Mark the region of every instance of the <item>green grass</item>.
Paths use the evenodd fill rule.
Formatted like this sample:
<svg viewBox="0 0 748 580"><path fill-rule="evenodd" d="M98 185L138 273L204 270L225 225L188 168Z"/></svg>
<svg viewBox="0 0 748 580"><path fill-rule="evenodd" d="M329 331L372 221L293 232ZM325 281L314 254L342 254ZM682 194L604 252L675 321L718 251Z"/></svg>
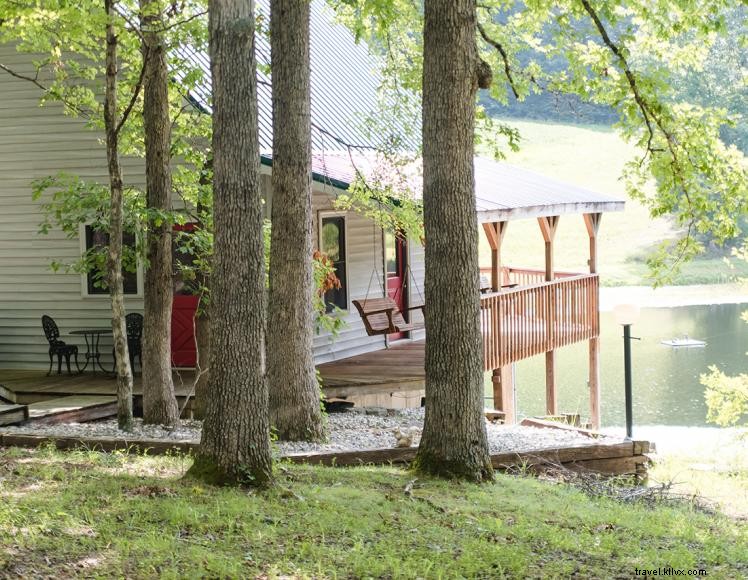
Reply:
<svg viewBox="0 0 748 580"><path fill-rule="evenodd" d="M687 506L650 508L591 498L568 486L501 474L494 485L473 485L424 479L415 482L411 495L403 491L414 476L400 469L365 467L346 469L279 466L277 487L263 493L208 487L181 478L190 460L79 452L64 454L46 449L35 451L0 449L0 577L24 576L165 578L200 577L223 578L460 578L629 578L637 567L705 568L712 578L738 578L748 574L748 530L733 520L695 511Z"/></svg>
<svg viewBox="0 0 748 580"><path fill-rule="evenodd" d="M717 446L701 447L669 453L657 459L650 471L651 477L662 482L672 482L674 491L684 494L689 494L700 497L725 513L748 522L748 456L746 456L746 445L738 438L732 443L721 443ZM748 431L741 436L748 438Z"/></svg>
<svg viewBox="0 0 748 580"><path fill-rule="evenodd" d="M637 152L608 127L580 126L508 120L509 124L518 128L522 137L520 152L508 154L507 162L557 179L621 198L626 198L624 183L619 179L626 162L636 158ZM667 219L650 219L647 209L638 203L628 199L624 212L606 213L603 218L599 235L599 268L603 285L648 285L648 269L643 259L663 240L672 239L676 234ZM502 262L508 265L542 267L544 263L544 244L538 225L532 219L511 222L502 250ZM581 215L571 215L560 218L556 241L556 268L585 271L588 254L588 238ZM733 280L736 274L748 275L748 265L738 265L738 271L734 271L719 258L703 257L685 266L672 282L676 284L698 284L721 283ZM490 266L490 250L486 241L481 239L481 265Z"/></svg>

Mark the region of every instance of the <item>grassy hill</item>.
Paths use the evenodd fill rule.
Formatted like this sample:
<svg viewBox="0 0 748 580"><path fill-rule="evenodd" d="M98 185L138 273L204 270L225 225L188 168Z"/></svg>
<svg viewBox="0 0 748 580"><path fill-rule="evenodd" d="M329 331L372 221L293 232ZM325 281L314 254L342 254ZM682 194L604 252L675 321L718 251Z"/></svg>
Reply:
<svg viewBox="0 0 748 580"><path fill-rule="evenodd" d="M518 128L522 136L521 151L507 155L507 162L561 180L624 199L626 195L624 184L620 179L624 165L637 155L636 149L623 141L610 127L569 125L508 120L509 124ZM657 243L677 235L667 219L651 219L645 207L628 199L625 212L604 214L602 222L599 243L599 267L604 285L634 285L650 283L645 259ZM537 223L530 219L510 223L502 253L502 262L509 265L541 267L544 262L544 245ZM558 269L585 269L588 256L588 239L581 215L561 217L556 240L556 260ZM676 284L721 283L731 281L737 275L748 276L748 265L737 263L735 271L720 257L704 257L685 265L675 280ZM481 239L481 265L490 266L490 251L486 241Z"/></svg>

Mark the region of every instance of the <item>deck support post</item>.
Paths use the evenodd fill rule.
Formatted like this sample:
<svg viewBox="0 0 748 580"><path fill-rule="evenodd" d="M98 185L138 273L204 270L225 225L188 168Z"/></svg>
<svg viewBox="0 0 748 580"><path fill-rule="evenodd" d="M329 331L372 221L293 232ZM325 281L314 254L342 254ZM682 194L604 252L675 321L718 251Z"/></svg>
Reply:
<svg viewBox="0 0 748 580"><path fill-rule="evenodd" d="M514 391L514 372L513 363L493 370L492 375L494 409L504 411L504 420L505 424L514 424L516 421L516 415Z"/></svg>
<svg viewBox="0 0 748 580"><path fill-rule="evenodd" d="M497 292L501 291L502 282L501 247L508 224L505 220L501 222L486 222L482 224L491 249L492 264L491 281L492 291Z"/></svg>
<svg viewBox="0 0 748 580"><path fill-rule="evenodd" d="M589 385L590 407L590 421L593 429L599 429L601 425L600 418L600 370L599 366L600 346L600 341L599 336L595 336L589 340ZM589 238L589 269L591 274L597 273L597 236L602 215L601 213L588 213L584 215L584 220ZM593 314L599 319L599 311Z"/></svg>
<svg viewBox="0 0 748 580"><path fill-rule="evenodd" d="M546 411L548 415L558 415L555 369L555 350L553 349L554 335L556 300L555 294L551 293L546 310L546 317L548 342L552 347L545 353L546 365ZM560 216L547 216L537 218L545 244L545 282L551 282L555 279L554 262L554 240Z"/></svg>

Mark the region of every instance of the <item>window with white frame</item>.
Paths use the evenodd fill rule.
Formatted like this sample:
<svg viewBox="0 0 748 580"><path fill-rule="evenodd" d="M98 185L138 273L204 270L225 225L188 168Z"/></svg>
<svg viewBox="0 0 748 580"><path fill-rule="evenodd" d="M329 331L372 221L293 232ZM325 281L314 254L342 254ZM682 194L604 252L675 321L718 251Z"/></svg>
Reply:
<svg viewBox="0 0 748 580"><path fill-rule="evenodd" d="M346 244L346 223L344 214L320 214L320 249L331 261L335 269L335 273L340 281L340 287L328 290L325 294L325 301L328 311L332 311L336 307L344 310L348 310L347 267Z"/></svg>
<svg viewBox="0 0 748 580"><path fill-rule="evenodd" d="M83 275L84 295L91 296L108 295L109 291L106 283L107 272L104 266L95 267ZM82 250L87 253L93 250L103 250L109 245L109 236L108 232L97 229L91 225L84 225L81 232ZM140 295L140 285L141 272L139 267L134 271L129 271L123 267L123 289L125 295ZM135 235L128 233L123 233L123 246L128 246L135 250ZM97 260L97 264L103 261Z"/></svg>

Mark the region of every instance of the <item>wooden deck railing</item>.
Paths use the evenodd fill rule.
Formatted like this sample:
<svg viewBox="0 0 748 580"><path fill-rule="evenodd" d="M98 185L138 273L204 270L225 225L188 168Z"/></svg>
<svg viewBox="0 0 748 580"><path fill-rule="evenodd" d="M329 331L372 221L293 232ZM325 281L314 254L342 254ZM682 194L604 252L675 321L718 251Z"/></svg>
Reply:
<svg viewBox="0 0 748 580"><path fill-rule="evenodd" d="M515 284L518 286L527 286L541 284L545 282L545 271L531 268L521 268L504 266L502 269L502 278L503 284ZM553 273L556 280L557 279L578 276L578 273L568 272L557 272ZM492 271L491 267L480 267L480 273L490 279Z"/></svg>
<svg viewBox="0 0 748 580"><path fill-rule="evenodd" d="M597 336L599 332L598 280L597 274L579 275L563 273L553 281L520 286L495 293L481 296L481 321L484 340L484 365L486 370L493 370L516 361ZM531 270L510 269L516 272L518 283L522 276L530 276Z"/></svg>

